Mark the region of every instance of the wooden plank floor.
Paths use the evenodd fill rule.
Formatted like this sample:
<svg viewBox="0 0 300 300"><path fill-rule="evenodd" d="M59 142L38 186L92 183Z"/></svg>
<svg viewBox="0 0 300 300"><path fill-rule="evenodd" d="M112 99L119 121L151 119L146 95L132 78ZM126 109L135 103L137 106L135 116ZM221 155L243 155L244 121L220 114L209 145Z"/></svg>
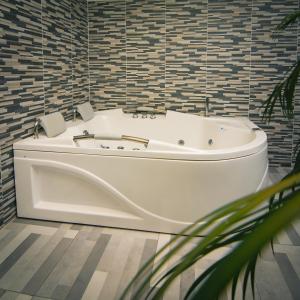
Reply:
<svg viewBox="0 0 300 300"><path fill-rule="evenodd" d="M170 235L164 234L100 227L77 225L17 218L0 230L0 299L34 300L51 299L88 299L117 299L121 292L140 266L164 244L170 239ZM275 239L275 256L268 247L260 259L257 267L256 278L256 299L278 299L283 300L300 299L300 221L297 221ZM164 298L172 300L181 299L194 278L206 267L216 260L228 249L224 248L213 253L208 257L196 264L182 275L173 285ZM287 170L283 169L273 169L271 175L273 181L279 180ZM222 295L222 299L230 299L230 290ZM241 286L239 282L237 299L241 299ZM251 299L250 290L246 298Z"/></svg>

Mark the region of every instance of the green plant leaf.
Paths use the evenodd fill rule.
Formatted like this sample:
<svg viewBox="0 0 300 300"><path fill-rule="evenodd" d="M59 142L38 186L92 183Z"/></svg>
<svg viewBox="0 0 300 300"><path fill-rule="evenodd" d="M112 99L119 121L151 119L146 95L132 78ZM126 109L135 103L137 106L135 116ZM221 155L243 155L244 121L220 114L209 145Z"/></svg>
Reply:
<svg viewBox="0 0 300 300"><path fill-rule="evenodd" d="M240 273L241 272L237 272L234 276L232 280L231 296L233 300L235 299L236 290L239 277ZM195 287L196 289L196 286Z"/></svg>
<svg viewBox="0 0 300 300"><path fill-rule="evenodd" d="M276 31L282 31L286 29L289 26L297 22L299 17L300 17L300 10L298 10L293 13L286 16L276 28Z"/></svg>
<svg viewBox="0 0 300 300"><path fill-rule="evenodd" d="M246 268L244 277L242 290L243 292L243 299L245 299L247 287L248 279L250 275L251 279L251 286L253 298L255 299L254 281L255 275L255 270L258 254L255 254L252 260L251 258Z"/></svg>
<svg viewBox="0 0 300 300"><path fill-rule="evenodd" d="M273 115L276 104L280 107L284 116L289 120L293 119L294 113L294 98L295 88L299 77L300 71L300 61L298 60L288 71L284 76L282 80L276 85L273 91L266 101L263 104L262 108L263 110L262 119L269 123Z"/></svg>
<svg viewBox="0 0 300 300"><path fill-rule="evenodd" d="M176 277L200 259L215 249L231 242L240 245L246 241L261 224L267 220L271 213L279 211L278 207L279 203L274 203L274 209L268 211L268 205L261 207L264 202L267 204L268 199L274 195L290 188L300 183L300 174L296 174L258 193L243 198L224 206L205 217L200 219L201 224L195 223L182 232L188 232L192 235L184 237L178 235L161 249L158 254L171 245L173 245L172 250L161 258L158 264L152 270L148 268L153 262L156 256L152 257L135 277L124 292L121 299L124 299L129 289L133 283L138 283L137 288L132 296L134 300L144 298L145 288L150 280L181 248L191 241L192 238L205 231L206 235L177 263L157 280L148 296L152 299L161 299L167 289ZM207 282L210 278L225 262L230 254L220 260L196 280L187 293L187 299L193 299L193 295L201 290L198 287ZM240 273L242 268L258 254L255 251L250 258L246 259L243 266L239 266L227 279L231 280ZM254 282L255 262L253 262L248 271L251 275L252 287ZM288 194L282 199L283 205L289 202L293 194ZM275 202L279 201L279 197L275 198ZM259 213L255 215L254 211Z"/></svg>
<svg viewBox="0 0 300 300"><path fill-rule="evenodd" d="M270 241L271 237L278 233L300 214L300 191L298 191L293 194L289 200L285 202L280 209L271 212L269 216L260 224L257 227L247 238L233 249L231 253L224 258L218 266L217 272L216 268L205 282L205 284L200 285L195 289L191 299L217 299L221 292L227 285L235 274L239 270L253 257L253 253L258 253L262 248L265 245Z"/></svg>

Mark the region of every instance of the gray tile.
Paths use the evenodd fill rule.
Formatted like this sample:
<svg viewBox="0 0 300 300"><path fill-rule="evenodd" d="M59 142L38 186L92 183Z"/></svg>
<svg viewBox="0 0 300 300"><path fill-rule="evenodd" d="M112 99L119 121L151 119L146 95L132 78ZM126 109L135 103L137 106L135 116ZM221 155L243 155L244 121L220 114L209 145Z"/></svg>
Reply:
<svg viewBox="0 0 300 300"><path fill-rule="evenodd" d="M111 236L106 234L102 234L99 239L96 243L94 247L87 260L83 266L77 278L68 295L66 299L72 300L81 299L82 296L92 276L101 257L111 237Z"/></svg>
<svg viewBox="0 0 300 300"><path fill-rule="evenodd" d="M11 254L1 263L0 268L0 278L3 277L6 273L15 263L30 247L36 240L40 235L36 234L30 234Z"/></svg>
<svg viewBox="0 0 300 300"><path fill-rule="evenodd" d="M150 239L146 239L145 245L141 260L139 268L140 267L141 267L145 264L148 259L156 253L157 247L157 240Z"/></svg>
<svg viewBox="0 0 300 300"><path fill-rule="evenodd" d="M99 271L96 269L93 274L89 283L86 289L82 298L82 300L97 299L98 299L104 285L106 281L107 277L107 274L108 273Z"/></svg>
<svg viewBox="0 0 300 300"><path fill-rule="evenodd" d="M23 230L24 228L23 226L23 229L20 225L20 227L14 230L10 230L0 241L0 249L1 249L5 246L17 236L19 232Z"/></svg>
<svg viewBox="0 0 300 300"><path fill-rule="evenodd" d="M286 245L278 244L274 244L274 249L275 253L286 253L294 255L299 255L300 251L300 246Z"/></svg>
<svg viewBox="0 0 300 300"><path fill-rule="evenodd" d="M147 260L155 254L157 250L157 240L149 239L147 239L145 243L145 245L141 259L139 267L139 270L147 261ZM135 293L136 291L136 287L134 284L132 288L132 293ZM148 290L150 287L150 281L145 288L145 290ZM149 265L149 270L152 270L153 265Z"/></svg>
<svg viewBox="0 0 300 300"><path fill-rule="evenodd" d="M52 295L52 298L57 299L65 299L69 292L70 291L70 287L68 286L62 285L58 285L55 289Z"/></svg>
<svg viewBox="0 0 300 300"><path fill-rule="evenodd" d="M19 294L16 299L17 300L32 300L32 296L30 295L23 294Z"/></svg>
<svg viewBox="0 0 300 300"><path fill-rule="evenodd" d="M89 235L89 231L86 227L82 227L84 228L78 233L70 246L64 254L51 273L38 291L37 296L53 298L62 299L57 296L55 298L54 294L57 287L60 286L68 287L69 291L73 284L82 266L86 260L92 249L95 243L93 242L87 242L87 238ZM61 294L61 290L59 288L58 294ZM69 292L65 292L66 294Z"/></svg>
<svg viewBox="0 0 300 300"><path fill-rule="evenodd" d="M42 226L51 227L57 228L60 227L61 223L60 222L56 222L40 220L35 220L31 219L21 218L17 217L13 222L15 223L26 224Z"/></svg>
<svg viewBox="0 0 300 300"><path fill-rule="evenodd" d="M38 291L42 285L43 283L52 271L64 253L71 243L72 239L67 238L63 238L49 256L46 261L42 264L38 270L27 284L23 290L22 292L31 295L35 295Z"/></svg>
<svg viewBox="0 0 300 300"><path fill-rule="evenodd" d="M269 261L273 261L275 260L271 245L272 244L267 244L263 249L261 252L261 259Z"/></svg>
<svg viewBox="0 0 300 300"><path fill-rule="evenodd" d="M87 239L93 241L97 241L99 237L100 236L103 229L100 227L94 227L89 234Z"/></svg>
<svg viewBox="0 0 300 300"><path fill-rule="evenodd" d="M11 233L11 230L6 230L8 229L2 228L0 226L0 244L2 240L5 239L6 236L10 233Z"/></svg>
<svg viewBox="0 0 300 300"><path fill-rule="evenodd" d="M180 299L184 299L184 297L186 294L189 288L194 281L195 279L195 273L193 268L190 268L184 272L181 276L180 285Z"/></svg>
<svg viewBox="0 0 300 300"><path fill-rule="evenodd" d="M31 276L29 275L30 271L29 271L32 266L32 262L34 261L34 265L38 263L37 257L42 249L45 245L49 239L49 236L45 236L41 235L34 243L14 265L0 280L0 287L1 287L7 290L12 290L18 292L23 288L25 284L21 288L19 287L20 281L24 280L25 277L29 280ZM23 276L19 276L20 273Z"/></svg>
<svg viewBox="0 0 300 300"><path fill-rule="evenodd" d="M134 238L124 232L124 236L121 238L121 242L112 254L111 265L110 263L109 270L110 270L105 281L105 283L98 298L99 299L108 299L110 298L115 299L118 291L118 287L120 283L124 269L130 253L132 252L134 244ZM102 258L104 259L104 255ZM98 269L99 265L97 268Z"/></svg>
<svg viewBox="0 0 300 300"><path fill-rule="evenodd" d="M71 230L81 230L83 226L84 225L74 224L71 226Z"/></svg>
<svg viewBox="0 0 300 300"><path fill-rule="evenodd" d="M105 272L104 280L99 288L94 283L94 294L100 295L100 300L104 289L106 298L110 300L109 295L109 288L113 289L111 295L119 296L121 288L123 290L129 279L140 266L152 255L157 251L157 241L151 238L150 234L145 232L137 235L135 231L129 231L127 245L124 235L124 231L116 229L111 231L112 235L118 243L113 243L113 249L111 246L113 240L111 239L106 244L106 246L102 244L102 249L95 251L95 240L103 229L91 226L82 226L80 233L76 236L77 244L73 241L71 245L63 254L64 257L70 256L68 251L73 247L72 254L69 259L61 258L54 268L50 266L50 271L46 275L41 272L41 268L53 253L53 249L59 242L65 233L62 232L53 248L45 253L46 248L51 246L53 237L49 237L46 244L40 248L43 253L44 260L38 259L40 254L31 257L28 261L28 268L35 267L27 276L25 269L27 265L23 265L24 274L29 278L24 282L32 282L33 278L37 278L38 273L47 280L55 273L57 278L52 293L44 297L36 298L36 300L49 299L79 299L87 291L86 288L90 283L97 265L103 265L104 269L97 272ZM295 282L295 272L299 273L299 246L289 245L279 245L275 244L275 251L288 253L290 268L295 269L293 274L284 260L280 268L269 252L263 258L263 263L258 267L256 284L260 294L256 293L257 299L263 299L267 300L274 299L294 299L297 292L291 292L291 287L296 291L298 279ZM173 297L166 297L166 299L181 299L187 288L194 277L194 270L190 270L183 274L173 292ZM9 292L6 297L11 297L29 299L28 295ZM78 259L75 264L72 260L76 259L76 247L78 251ZM251 292L248 292L246 299L251 299ZM283 268L287 269L288 276L283 272ZM27 250L22 259L28 256ZM108 264L101 260L110 260ZM16 291L11 285L10 291ZM102 255L105 247L106 256ZM6 293L5 287L0 292ZM124 258L119 254L124 252ZM33 267L36 262L39 266ZM72 227L69 225L63 229ZM13 230L19 228L17 225ZM34 248L31 245L30 250ZM84 252L88 254L79 254ZM101 256L101 259L95 256ZM22 261L19 258L18 263ZM53 271L57 269L56 273ZM38 239L40 241L42 237Z"/></svg>
<svg viewBox="0 0 300 300"><path fill-rule="evenodd" d="M274 262L264 261L260 260L257 265L256 270L256 285L261 298L261 300L271 300L269 299L276 300L292 300L293 298L291 293L286 283L278 265Z"/></svg>
<svg viewBox="0 0 300 300"><path fill-rule="evenodd" d="M111 234L111 238L104 252L98 265L97 266L97 270L100 271L109 273L110 272L112 267L113 261L122 238L116 233L114 231L112 234L108 232L105 232L105 234Z"/></svg>
<svg viewBox="0 0 300 300"><path fill-rule="evenodd" d="M66 233L70 226L69 224L62 224L60 228L51 236L41 236L38 241L45 239L47 240L46 244L37 252L23 269L23 267L18 271L22 273L22 276L16 277L12 283L9 286L8 290L12 290L16 291L21 292L34 275L39 269L59 243ZM35 242L35 247L37 244ZM9 275L11 271L7 274ZM7 277L6 275L4 279Z"/></svg>
<svg viewBox="0 0 300 300"><path fill-rule="evenodd" d="M275 255L276 261L277 261L288 287L294 299L300 299L300 281L298 276L288 258L286 254L280 253L276 253Z"/></svg>
<svg viewBox="0 0 300 300"><path fill-rule="evenodd" d="M134 276L138 270L140 261L143 253L144 248L145 240L141 238L136 238L134 242L134 244L127 259L127 261L119 284L117 298L119 298L120 297L122 292L126 287L130 281L130 279L134 277ZM131 292L130 290L129 295Z"/></svg>
<svg viewBox="0 0 300 300"><path fill-rule="evenodd" d="M300 278L300 254L299 252L295 254L287 253L286 254L293 268L297 274L298 278Z"/></svg>
<svg viewBox="0 0 300 300"><path fill-rule="evenodd" d="M87 241L89 240L83 240L85 241L81 241L82 245L77 247L77 252L75 248L73 254L72 254L68 251L65 256L69 256L71 257L68 261L64 261L67 263L65 269L65 271L59 282L59 285L68 286L69 290L70 292L70 290L77 278L81 271L82 267L87 260L92 251L93 247L95 246L95 242Z"/></svg>
<svg viewBox="0 0 300 300"><path fill-rule="evenodd" d="M0 225L0 242L8 233L12 230L10 230L6 227L5 229L3 226L3 229Z"/></svg>
<svg viewBox="0 0 300 300"><path fill-rule="evenodd" d="M270 174L270 179L273 184L280 181L283 177L284 176L282 176L277 172L271 171Z"/></svg>
<svg viewBox="0 0 300 300"><path fill-rule="evenodd" d="M290 240L292 241L293 245L298 246L300 246L300 237L294 227L292 225L286 229L286 232Z"/></svg>
<svg viewBox="0 0 300 300"><path fill-rule="evenodd" d="M10 291L7 291L2 295L1 300L13 300L18 299L16 298L20 295L18 293Z"/></svg>

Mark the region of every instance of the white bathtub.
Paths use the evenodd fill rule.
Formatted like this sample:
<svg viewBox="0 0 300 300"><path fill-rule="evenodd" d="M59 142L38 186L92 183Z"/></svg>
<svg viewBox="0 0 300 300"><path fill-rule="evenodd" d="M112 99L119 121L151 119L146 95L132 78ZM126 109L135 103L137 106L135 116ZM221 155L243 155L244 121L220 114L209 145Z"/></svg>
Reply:
<svg viewBox="0 0 300 300"><path fill-rule="evenodd" d="M155 119L145 118L135 118L117 109L98 112L93 119L85 123L81 121L69 122L67 131L53 139L41 134L39 139L27 138L14 144L17 203L18 216L23 217L147 230L165 232L175 232L214 209L242 196L256 191L264 186L268 180L267 135L246 118L208 118L168 111L166 115L159 115ZM87 140L73 141L73 136L82 134L84 130L93 133L108 135L113 134L124 134L150 139L147 147L142 144L129 141L109 140ZM183 140L185 145L179 145L178 140Z"/></svg>

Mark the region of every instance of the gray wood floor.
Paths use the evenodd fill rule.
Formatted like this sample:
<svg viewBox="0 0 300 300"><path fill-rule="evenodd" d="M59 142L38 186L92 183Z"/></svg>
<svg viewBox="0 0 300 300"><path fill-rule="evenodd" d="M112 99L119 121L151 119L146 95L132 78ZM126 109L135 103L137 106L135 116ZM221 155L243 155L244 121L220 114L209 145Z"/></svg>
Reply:
<svg viewBox="0 0 300 300"><path fill-rule="evenodd" d="M47 299L117 299L121 292L140 266L164 244L170 239L171 235L91 226L85 226L17 218L0 230L0 299L36 300ZM300 299L300 221L298 221L277 237L275 241L275 256L268 247L259 260L256 276L256 299ZM229 250L225 248L217 251L195 265L181 276L173 285L164 298L174 300L182 298L186 290L196 276L206 267L221 256L223 252ZM273 181L278 181L287 170L281 169L273 169L271 176ZM230 299L230 290L222 295L222 299ZM239 282L237 299L241 299L241 286ZM251 298L250 290L247 299Z"/></svg>

